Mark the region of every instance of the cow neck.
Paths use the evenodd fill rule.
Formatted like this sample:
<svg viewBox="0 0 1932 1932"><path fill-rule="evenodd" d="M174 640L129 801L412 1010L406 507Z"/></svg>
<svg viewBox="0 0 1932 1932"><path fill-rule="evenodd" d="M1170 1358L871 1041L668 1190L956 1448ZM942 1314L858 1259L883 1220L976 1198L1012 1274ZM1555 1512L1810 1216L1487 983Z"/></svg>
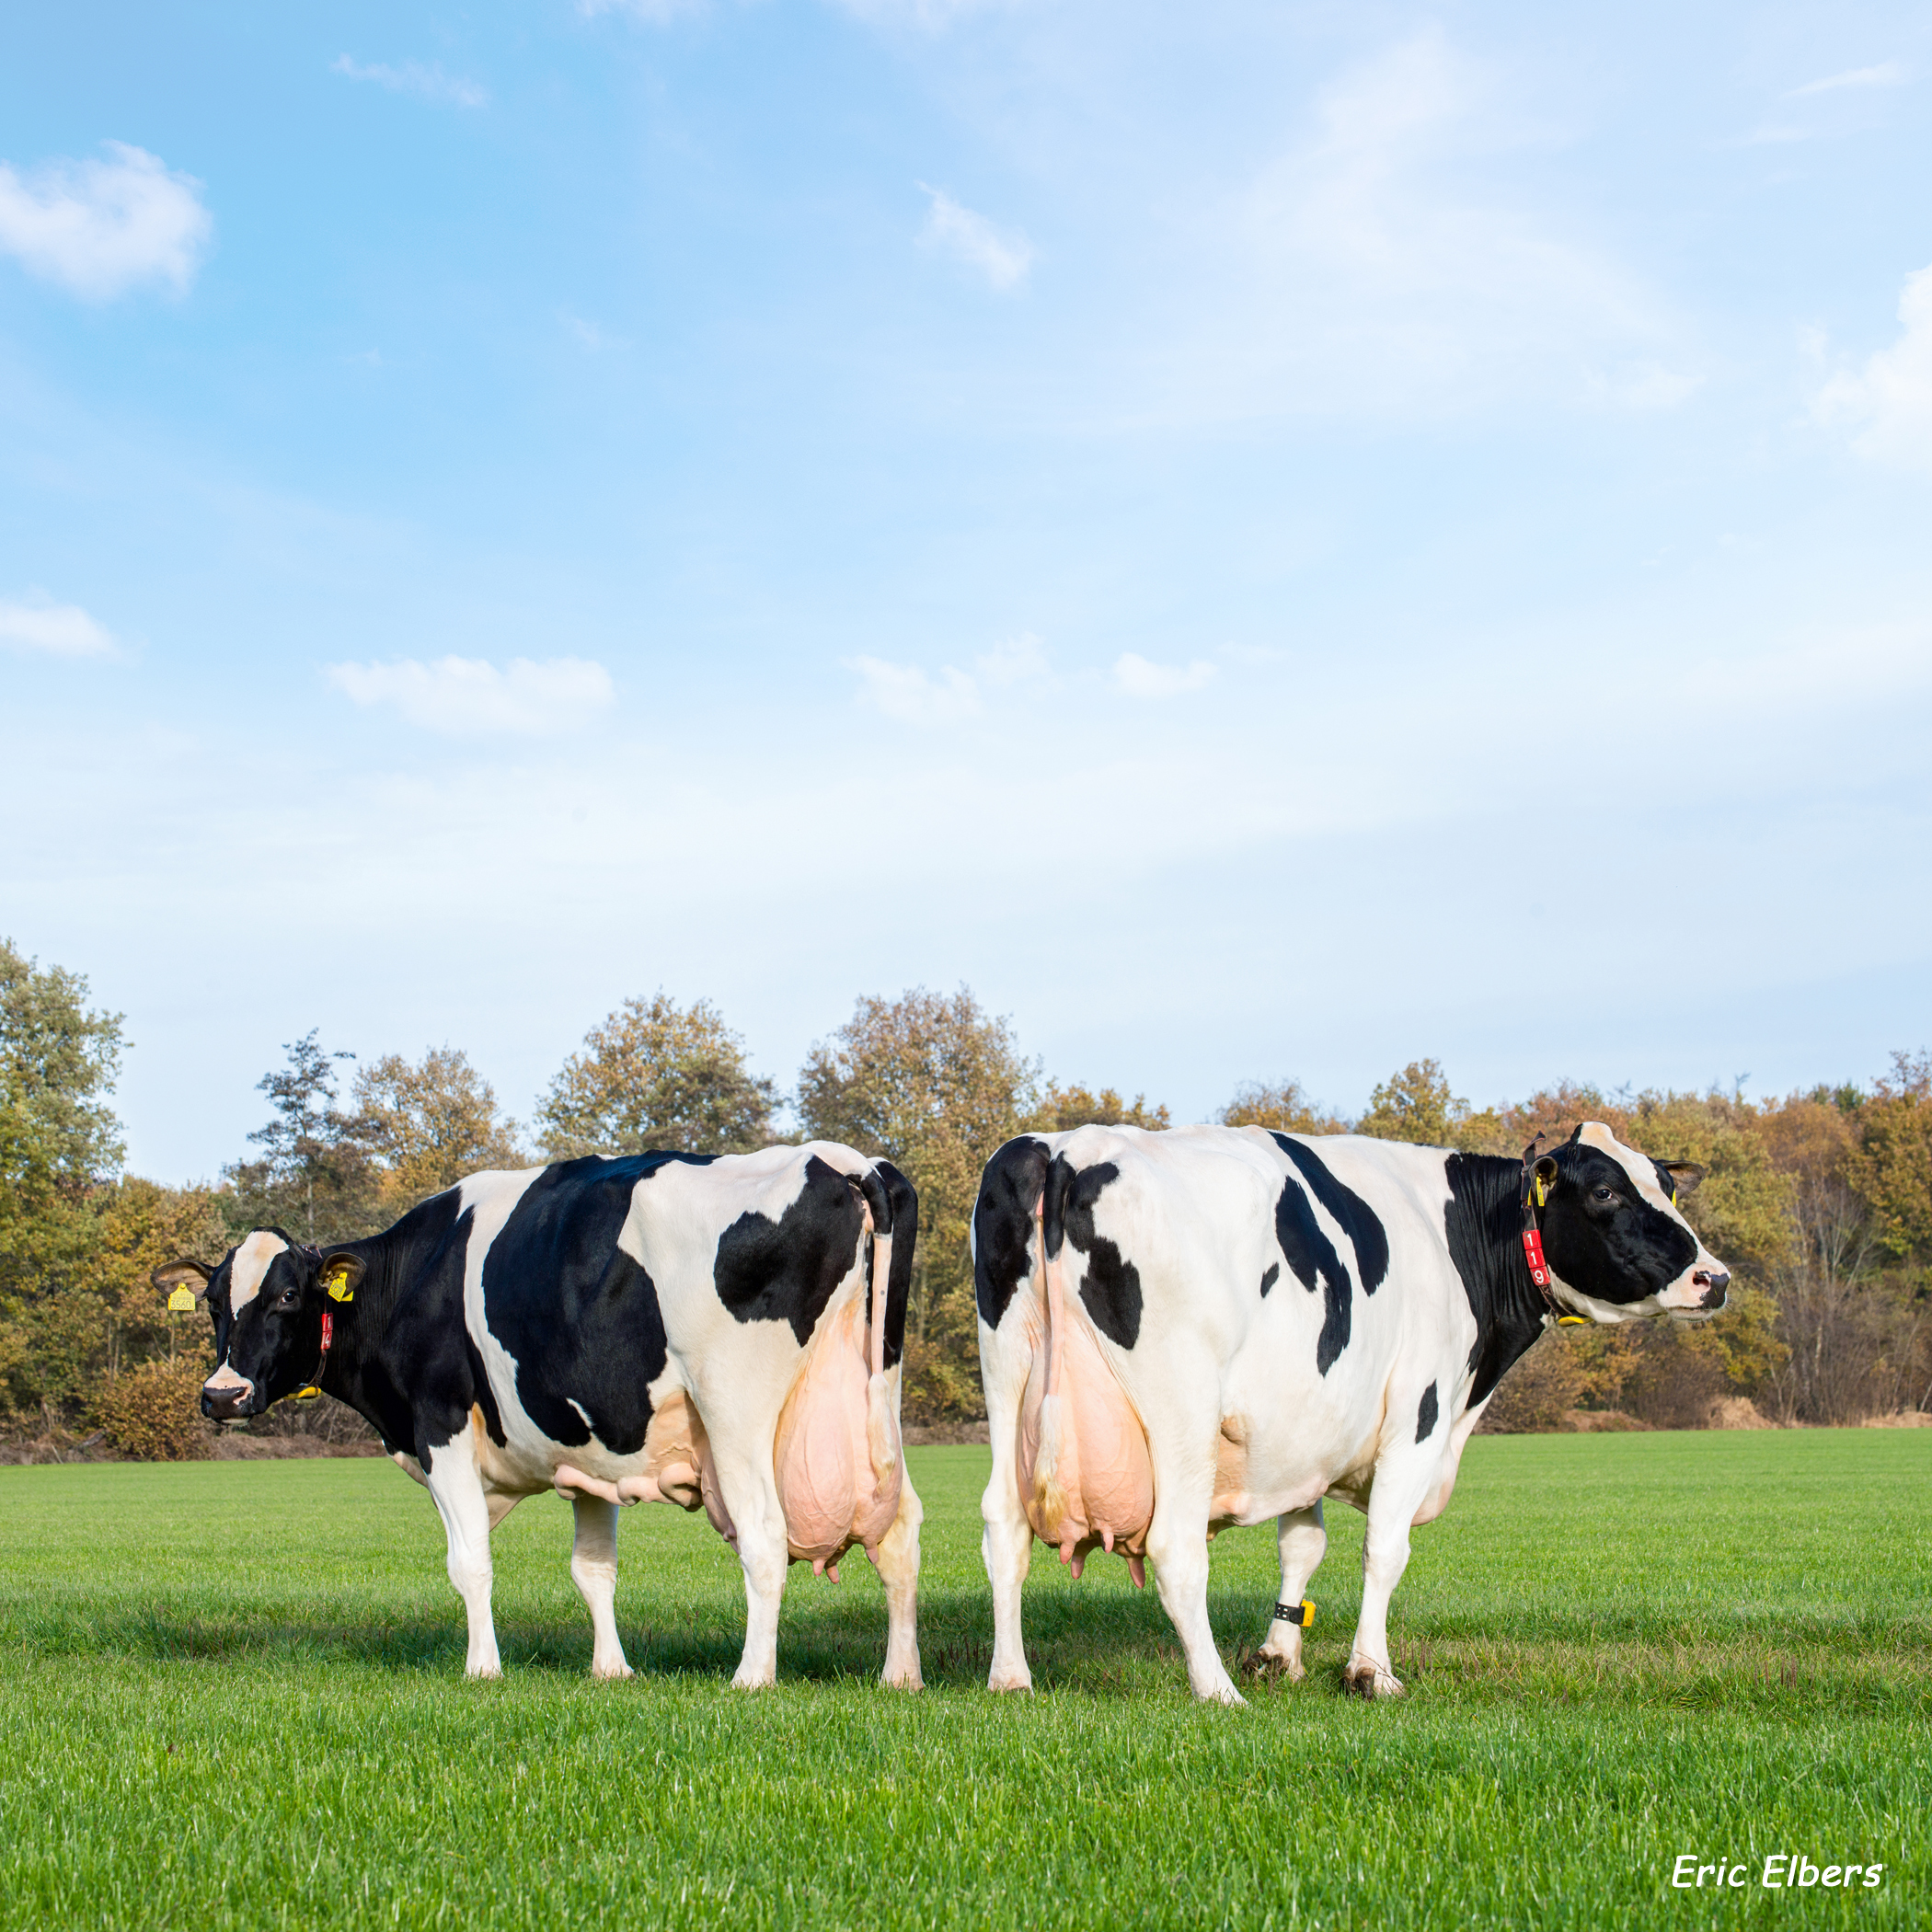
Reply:
<svg viewBox="0 0 1932 1932"><path fill-rule="evenodd" d="M386 1329L396 1299L385 1237L339 1244L330 1250L356 1254L364 1263L365 1272L348 1303L324 1299L324 1317L330 1331L328 1346L323 1353L313 1383L327 1394L360 1413L379 1430L383 1420L374 1412L363 1370L373 1344Z"/></svg>
<svg viewBox="0 0 1932 1932"><path fill-rule="evenodd" d="M1522 1162L1505 1157L1459 1154L1449 1156L1451 1197L1446 1216L1451 1257L1463 1282L1478 1331L1469 1360L1473 1378L1467 1402L1471 1408L1486 1398L1501 1376L1531 1347L1552 1319L1551 1307L1533 1280L1524 1245L1521 1195Z"/></svg>

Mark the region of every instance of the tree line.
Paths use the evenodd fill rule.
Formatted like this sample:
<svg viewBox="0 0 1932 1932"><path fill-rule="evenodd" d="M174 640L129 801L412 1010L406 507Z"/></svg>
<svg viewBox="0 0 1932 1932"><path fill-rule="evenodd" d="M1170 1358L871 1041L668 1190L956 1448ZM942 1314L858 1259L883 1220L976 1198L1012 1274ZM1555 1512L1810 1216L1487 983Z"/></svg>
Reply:
<svg viewBox="0 0 1932 1932"><path fill-rule="evenodd" d="M780 1139L831 1138L892 1159L919 1189L921 1224L909 1320L905 1407L912 1421L963 1420L981 1414L968 1226L981 1166L1012 1134L1101 1122L1172 1125L1166 1105L1052 1077L969 989L860 997L849 1018L811 1049L788 1095L750 1069L743 1041L709 1001L634 996L588 1032L520 1123L460 1048L363 1060L307 1032L259 1080L266 1120L213 1183L176 1188L128 1174L111 1098L125 1048L121 1017L90 1006L86 978L0 944L0 1432L12 1439L132 1435L130 1390L168 1388L176 1404L212 1363L206 1318L171 1317L147 1273L179 1253L214 1261L249 1227L273 1225L314 1243L365 1236L467 1172L595 1153L749 1151ZM1774 1421L1834 1423L1932 1403L1932 1060L1902 1053L1877 1078L1758 1101L1734 1092L1610 1092L1561 1081L1518 1101L1474 1108L1428 1057L1393 1072L1352 1119L1316 1104L1295 1079L1255 1080L1233 1093L1215 1119L1314 1135L1347 1132L1515 1156L1537 1132L1563 1137L1580 1119L1601 1119L1631 1145L1707 1167L1685 1213L1735 1273L1731 1308L1705 1328L1639 1325L1552 1333L1510 1374L1491 1407L1497 1427L1554 1429L1582 1416L1695 1427L1726 1398L1745 1398Z"/></svg>

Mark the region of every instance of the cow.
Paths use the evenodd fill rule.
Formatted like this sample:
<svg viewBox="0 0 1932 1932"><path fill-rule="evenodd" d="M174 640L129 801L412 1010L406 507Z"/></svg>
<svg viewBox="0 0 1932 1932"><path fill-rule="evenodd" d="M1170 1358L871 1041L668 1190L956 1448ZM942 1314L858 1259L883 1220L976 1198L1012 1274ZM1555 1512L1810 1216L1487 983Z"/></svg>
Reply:
<svg viewBox="0 0 1932 1932"><path fill-rule="evenodd" d="M1679 1212L1677 1195L1702 1173L1690 1163L1651 1161L1591 1121L1553 1150L1509 1159L1351 1135L1314 1138L1248 1127L1087 1127L1009 1140L985 1167L972 1220L975 1293L994 1467L983 1501L983 1554L995 1600L994 1690L1031 1688L1021 1637L1021 1589L1036 1534L1078 1572L1089 1550L1119 1551L1140 1584L1149 1558L1199 1698L1243 1702L1217 1652L1207 1613L1208 1539L1219 1528L1277 1520L1282 1595L1252 1669L1300 1680L1305 1588L1326 1548L1321 1500L1331 1493L1366 1512L1363 1601L1343 1683L1365 1697L1400 1695L1386 1643L1388 1603L1408 1562L1410 1528L1438 1516L1451 1497L1464 1448L1501 1374L1555 1321L1707 1318L1723 1305L1730 1277Z"/></svg>
<svg viewBox="0 0 1932 1932"><path fill-rule="evenodd" d="M155 1271L156 1283L202 1298L213 1317L218 1365L202 1387L202 1413L221 1420L259 1415L274 1401L316 1386L366 1417L397 1463L428 1489L447 1529L448 1573L466 1609L468 1675L500 1674L491 1609L490 1533L522 1497L554 1490L574 1503L572 1573L594 1623L593 1676L630 1676L613 1616L617 1508L646 1500L702 1508L742 1561L749 1609L736 1685L748 1690L775 1683L779 1605L788 1560L807 1560L836 1581L838 1558L857 1544L880 1571L888 1603L887 1685L921 1687L915 1622L921 1505L904 1469L899 1422L902 1343L918 1216L915 1191L897 1168L828 1142L721 1157L656 1152L476 1174L420 1203L381 1236L316 1249L272 1227L252 1230L215 1268L183 1260Z"/></svg>

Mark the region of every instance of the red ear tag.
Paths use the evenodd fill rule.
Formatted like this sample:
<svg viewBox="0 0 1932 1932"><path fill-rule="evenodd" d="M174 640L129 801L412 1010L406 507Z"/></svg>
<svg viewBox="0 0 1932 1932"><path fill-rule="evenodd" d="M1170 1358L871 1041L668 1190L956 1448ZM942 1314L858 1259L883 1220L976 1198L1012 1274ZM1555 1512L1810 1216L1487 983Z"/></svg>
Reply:
<svg viewBox="0 0 1932 1932"><path fill-rule="evenodd" d="M1551 1280L1550 1271L1544 1256L1540 1232L1533 1227L1523 1230L1522 1239L1533 1282L1540 1288L1547 1288Z"/></svg>

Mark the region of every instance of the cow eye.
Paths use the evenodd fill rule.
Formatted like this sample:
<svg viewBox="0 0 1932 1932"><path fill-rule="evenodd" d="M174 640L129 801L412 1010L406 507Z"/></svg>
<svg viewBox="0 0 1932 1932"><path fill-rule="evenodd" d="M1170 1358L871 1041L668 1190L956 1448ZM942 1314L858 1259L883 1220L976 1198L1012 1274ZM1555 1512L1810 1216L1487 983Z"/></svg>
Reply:
<svg viewBox="0 0 1932 1932"><path fill-rule="evenodd" d="M1614 1190L1607 1186L1600 1186L1594 1190L1593 1198L1597 1202L1603 1203L1613 1202L1618 1198Z"/></svg>

